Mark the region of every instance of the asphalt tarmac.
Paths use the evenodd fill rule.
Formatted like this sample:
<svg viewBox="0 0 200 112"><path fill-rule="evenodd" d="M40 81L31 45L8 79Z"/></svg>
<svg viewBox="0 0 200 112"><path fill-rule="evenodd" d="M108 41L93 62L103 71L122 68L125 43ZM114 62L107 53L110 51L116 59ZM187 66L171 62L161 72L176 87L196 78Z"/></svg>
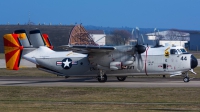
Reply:
<svg viewBox="0 0 200 112"><path fill-rule="evenodd" d="M36 65L35 64L28 61L24 59L21 59L20 66L21 68L30 67L36 67ZM0 59L0 68L6 68L5 59Z"/></svg>
<svg viewBox="0 0 200 112"><path fill-rule="evenodd" d="M168 78L170 77L164 78L160 77L156 78L147 77L143 78L129 77L123 82L118 81L115 77L108 77L108 78L107 82L103 83L98 82L95 78L81 77L75 78L71 77L67 79L66 79L63 77L52 78L48 78L40 77L42 78L36 77L0 77L0 86L27 86L53 87L118 87L129 88L154 87L200 87L200 79L194 79L187 83L183 82L182 78Z"/></svg>

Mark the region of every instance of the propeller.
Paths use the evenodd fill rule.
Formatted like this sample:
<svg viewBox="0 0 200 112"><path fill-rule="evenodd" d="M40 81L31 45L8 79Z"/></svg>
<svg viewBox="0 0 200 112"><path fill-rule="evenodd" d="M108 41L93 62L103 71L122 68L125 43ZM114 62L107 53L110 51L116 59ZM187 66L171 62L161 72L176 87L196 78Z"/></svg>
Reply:
<svg viewBox="0 0 200 112"><path fill-rule="evenodd" d="M144 46L144 42L143 35L140 34L139 29L137 26L134 31L134 36L137 40L137 42L135 46L134 47L134 53L137 59L137 65L138 63L137 70L140 72L142 70L143 66L143 62L141 54L145 52L146 51L146 47Z"/></svg>

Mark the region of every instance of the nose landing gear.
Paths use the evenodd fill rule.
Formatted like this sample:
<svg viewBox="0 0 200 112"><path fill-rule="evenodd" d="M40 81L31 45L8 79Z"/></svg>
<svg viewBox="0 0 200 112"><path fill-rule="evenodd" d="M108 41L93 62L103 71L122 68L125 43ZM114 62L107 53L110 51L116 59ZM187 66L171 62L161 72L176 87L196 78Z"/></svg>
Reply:
<svg viewBox="0 0 200 112"><path fill-rule="evenodd" d="M190 80L190 78L186 76L186 77L183 78L184 83L185 82L189 82Z"/></svg>
<svg viewBox="0 0 200 112"><path fill-rule="evenodd" d="M184 72L186 73L183 73L184 78L183 79L184 82L189 82L190 80L189 75L188 77L188 72Z"/></svg>

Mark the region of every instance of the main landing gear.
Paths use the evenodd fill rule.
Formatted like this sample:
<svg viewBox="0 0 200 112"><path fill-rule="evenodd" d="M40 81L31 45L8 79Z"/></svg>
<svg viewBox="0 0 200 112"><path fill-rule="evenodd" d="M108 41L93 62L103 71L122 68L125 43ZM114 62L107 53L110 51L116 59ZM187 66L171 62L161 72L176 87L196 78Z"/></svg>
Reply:
<svg viewBox="0 0 200 112"><path fill-rule="evenodd" d="M107 80L107 76L102 69L101 71L100 69L100 72L98 76L97 77L98 81L101 82L106 82Z"/></svg>
<svg viewBox="0 0 200 112"><path fill-rule="evenodd" d="M118 81L125 81L126 77L127 76L121 76L117 77Z"/></svg>

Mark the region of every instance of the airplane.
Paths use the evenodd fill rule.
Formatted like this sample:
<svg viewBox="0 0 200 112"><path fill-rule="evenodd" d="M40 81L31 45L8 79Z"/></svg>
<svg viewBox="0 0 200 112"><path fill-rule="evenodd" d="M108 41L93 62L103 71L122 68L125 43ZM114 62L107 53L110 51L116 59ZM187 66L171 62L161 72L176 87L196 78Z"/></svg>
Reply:
<svg viewBox="0 0 200 112"><path fill-rule="evenodd" d="M143 45L139 41L139 36L137 39L137 43L134 45L110 46L79 45L61 45L60 47L67 50L61 52L53 51L51 46L50 41L45 41L42 33L38 30L30 31L30 37L28 38L26 34L25 30L17 30L12 34L8 34L4 35L4 48L5 52L6 64L7 69L14 70L19 70L20 61L21 57L35 64L38 69L61 76L70 77L77 77L82 76L93 77L95 76L99 82L107 82L107 76L112 76L116 77L120 81L125 81L128 76L142 75L140 76L148 75L146 76L153 75L164 74L172 76L183 76L183 82L189 82L190 80L188 73L189 71L194 74L197 74L192 70L198 65L198 61L192 54L188 53L181 52L181 50L175 46L158 46L152 47Z"/></svg>

